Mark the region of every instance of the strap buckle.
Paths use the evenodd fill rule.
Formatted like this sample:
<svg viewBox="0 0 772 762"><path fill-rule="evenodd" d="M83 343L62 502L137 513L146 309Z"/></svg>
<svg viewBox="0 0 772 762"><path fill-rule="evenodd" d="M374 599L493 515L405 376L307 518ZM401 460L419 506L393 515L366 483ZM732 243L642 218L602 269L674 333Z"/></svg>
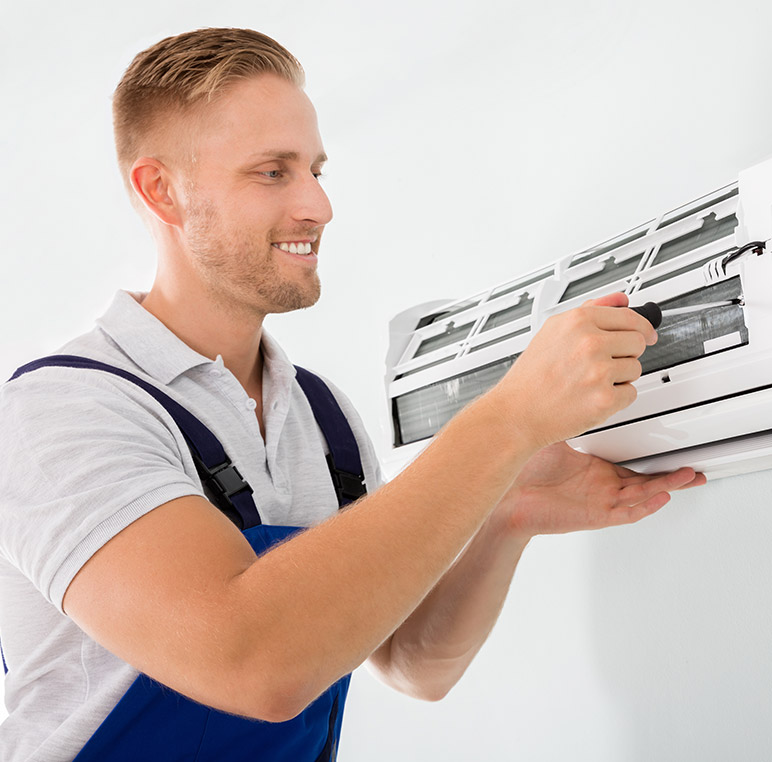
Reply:
<svg viewBox="0 0 772 762"><path fill-rule="evenodd" d="M337 468L335 464L333 456L330 452L326 457L336 495L341 506L354 501L367 494L367 491L363 474L356 474Z"/></svg>
<svg viewBox="0 0 772 762"><path fill-rule="evenodd" d="M239 513L231 498L236 495L245 492L253 494L252 488L229 459L211 469L202 461L198 455L194 454L194 461L199 475L205 488L211 495L211 501L240 528L243 528L243 522Z"/></svg>

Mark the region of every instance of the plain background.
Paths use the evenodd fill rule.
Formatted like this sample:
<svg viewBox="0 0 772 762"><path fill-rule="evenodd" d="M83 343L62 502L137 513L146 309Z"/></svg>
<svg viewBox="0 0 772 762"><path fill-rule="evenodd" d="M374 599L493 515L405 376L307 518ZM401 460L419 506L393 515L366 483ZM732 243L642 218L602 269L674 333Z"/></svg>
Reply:
<svg viewBox="0 0 772 762"><path fill-rule="evenodd" d="M163 37L203 26L250 26L274 36L302 59L330 161L324 182L337 216L326 233L320 264L323 300L309 312L269 319L268 326L296 360L334 378L357 404L382 454L387 451L383 379L388 319L403 309L429 299L459 298L604 240L736 179L740 170L772 154L771 4L754 0L533 2L394 0L388 3L228 0L1 2L0 89L2 341L1 374L90 328L118 288L148 289L155 263L152 243L125 197L112 154L110 94L134 54ZM679 495L661 513L633 527L536 539L527 550L500 621L487 646L457 688L440 704L423 704L392 693L361 669L354 678L340 760L586 760L594 762L772 760L772 597L769 593L772 471L715 482L695 493Z"/></svg>

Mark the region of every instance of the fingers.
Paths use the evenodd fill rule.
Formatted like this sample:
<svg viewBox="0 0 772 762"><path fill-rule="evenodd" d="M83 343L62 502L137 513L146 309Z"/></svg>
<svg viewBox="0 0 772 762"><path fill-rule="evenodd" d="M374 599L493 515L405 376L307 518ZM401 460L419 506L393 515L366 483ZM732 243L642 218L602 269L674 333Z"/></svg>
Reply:
<svg viewBox="0 0 772 762"><path fill-rule="evenodd" d="M603 331L612 331L635 332L644 337L646 345L653 345L657 340L657 334L651 323L641 315L628 309L622 309L605 306L594 306L590 307L593 312L596 325Z"/></svg>
<svg viewBox="0 0 772 762"><path fill-rule="evenodd" d="M670 501L670 495L666 492L661 492L640 503L630 506L615 508L610 512L608 526L619 526L634 523L655 513Z"/></svg>
<svg viewBox="0 0 772 762"><path fill-rule="evenodd" d="M691 487L704 486L707 482L707 476L703 473L696 473L694 479L690 482L680 487L675 488L679 490L693 488Z"/></svg>
<svg viewBox="0 0 772 762"><path fill-rule="evenodd" d="M634 523L655 513L671 500L670 492L706 484L705 474L695 473L694 469L685 467L671 473L650 475L639 474L628 469L617 467L617 472L625 484L618 494L615 504L605 513L603 526L617 526Z"/></svg>
<svg viewBox="0 0 772 762"><path fill-rule="evenodd" d="M592 363L595 369L596 381L615 384L633 382L641 376L642 367L638 359L645 349L644 338L637 332L599 331L587 335L577 347L582 359Z"/></svg>
<svg viewBox="0 0 772 762"><path fill-rule="evenodd" d="M642 335L634 331L611 331L601 330L585 336L579 350L584 359L594 364L594 378L596 383L601 384L609 383L615 385L634 382L641 376L642 367L638 359L647 346ZM630 404L637 396L633 390L622 391L626 404Z"/></svg>
<svg viewBox="0 0 772 762"><path fill-rule="evenodd" d="M614 358L612 362L610 373L612 382L618 384L630 383L636 380L640 377L642 369L640 362L636 359L632 358Z"/></svg>
<svg viewBox="0 0 772 762"><path fill-rule="evenodd" d="M628 483L618 494L617 506L630 508L645 503L655 497L677 490L704 484L706 480L704 474L696 474L692 468L685 467L669 474L639 475L627 479Z"/></svg>
<svg viewBox="0 0 772 762"><path fill-rule="evenodd" d="M641 366L637 359L656 338L656 333L650 323L640 315L624 308L628 302L626 294L618 293L587 302L582 308L566 311L549 317L521 355L516 364L497 388L506 404L517 410L519 425L531 432L537 445L541 446L566 439L595 427L636 400L637 391L631 384L641 376ZM511 406L512 398L518 402Z"/></svg>
<svg viewBox="0 0 772 762"><path fill-rule="evenodd" d="M615 384L635 381L640 377L642 370L638 357L646 350L645 340L640 333L633 331L600 330L590 317L586 325L580 326L583 332L570 349L565 359L575 368L586 367L587 379L594 384ZM583 319L578 314L574 319L578 323Z"/></svg>
<svg viewBox="0 0 772 762"><path fill-rule="evenodd" d="M627 307L629 303L627 295L621 292L617 292L595 299L585 301L582 306L597 306L620 307Z"/></svg>
<svg viewBox="0 0 772 762"><path fill-rule="evenodd" d="M615 382L613 387L614 404L608 406L608 412L607 417L631 405L637 399L637 390L630 382Z"/></svg>
<svg viewBox="0 0 772 762"><path fill-rule="evenodd" d="M657 339L657 334L650 322L642 316L630 310L617 308L629 306L629 299L624 293L618 292L584 302L582 308L604 308L599 311L598 326L604 330L615 331L625 330L636 331L645 337L647 345L653 345Z"/></svg>
<svg viewBox="0 0 772 762"><path fill-rule="evenodd" d="M615 358L637 358L641 356L645 350L647 346L643 335L635 331L604 331L599 334L604 344L605 354Z"/></svg>

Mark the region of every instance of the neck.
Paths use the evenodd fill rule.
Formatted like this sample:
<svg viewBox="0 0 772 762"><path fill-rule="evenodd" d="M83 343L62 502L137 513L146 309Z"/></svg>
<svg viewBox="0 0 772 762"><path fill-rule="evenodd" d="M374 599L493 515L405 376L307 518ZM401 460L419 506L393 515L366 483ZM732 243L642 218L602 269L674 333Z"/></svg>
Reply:
<svg viewBox="0 0 772 762"><path fill-rule="evenodd" d="M262 382L262 355L260 351L264 315L246 314L217 303L199 284L186 283L184 287L170 283L162 283L158 278L142 302L142 306L196 352L213 360L221 354L225 366L249 393L261 390Z"/></svg>

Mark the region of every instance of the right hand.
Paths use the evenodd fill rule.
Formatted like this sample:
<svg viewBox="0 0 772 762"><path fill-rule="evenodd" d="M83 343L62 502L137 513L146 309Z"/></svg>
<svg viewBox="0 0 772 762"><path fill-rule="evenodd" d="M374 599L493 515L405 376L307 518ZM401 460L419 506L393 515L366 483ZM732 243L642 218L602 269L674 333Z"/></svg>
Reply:
<svg viewBox="0 0 772 762"><path fill-rule="evenodd" d="M641 376L641 365L638 359L647 346L656 343L657 333L646 319L629 309L627 295L616 293L584 304L578 308L550 317L535 336L509 372L494 389L519 429L531 437L535 446L541 447L579 435L599 425L609 417L633 402L638 394L632 382Z"/></svg>

